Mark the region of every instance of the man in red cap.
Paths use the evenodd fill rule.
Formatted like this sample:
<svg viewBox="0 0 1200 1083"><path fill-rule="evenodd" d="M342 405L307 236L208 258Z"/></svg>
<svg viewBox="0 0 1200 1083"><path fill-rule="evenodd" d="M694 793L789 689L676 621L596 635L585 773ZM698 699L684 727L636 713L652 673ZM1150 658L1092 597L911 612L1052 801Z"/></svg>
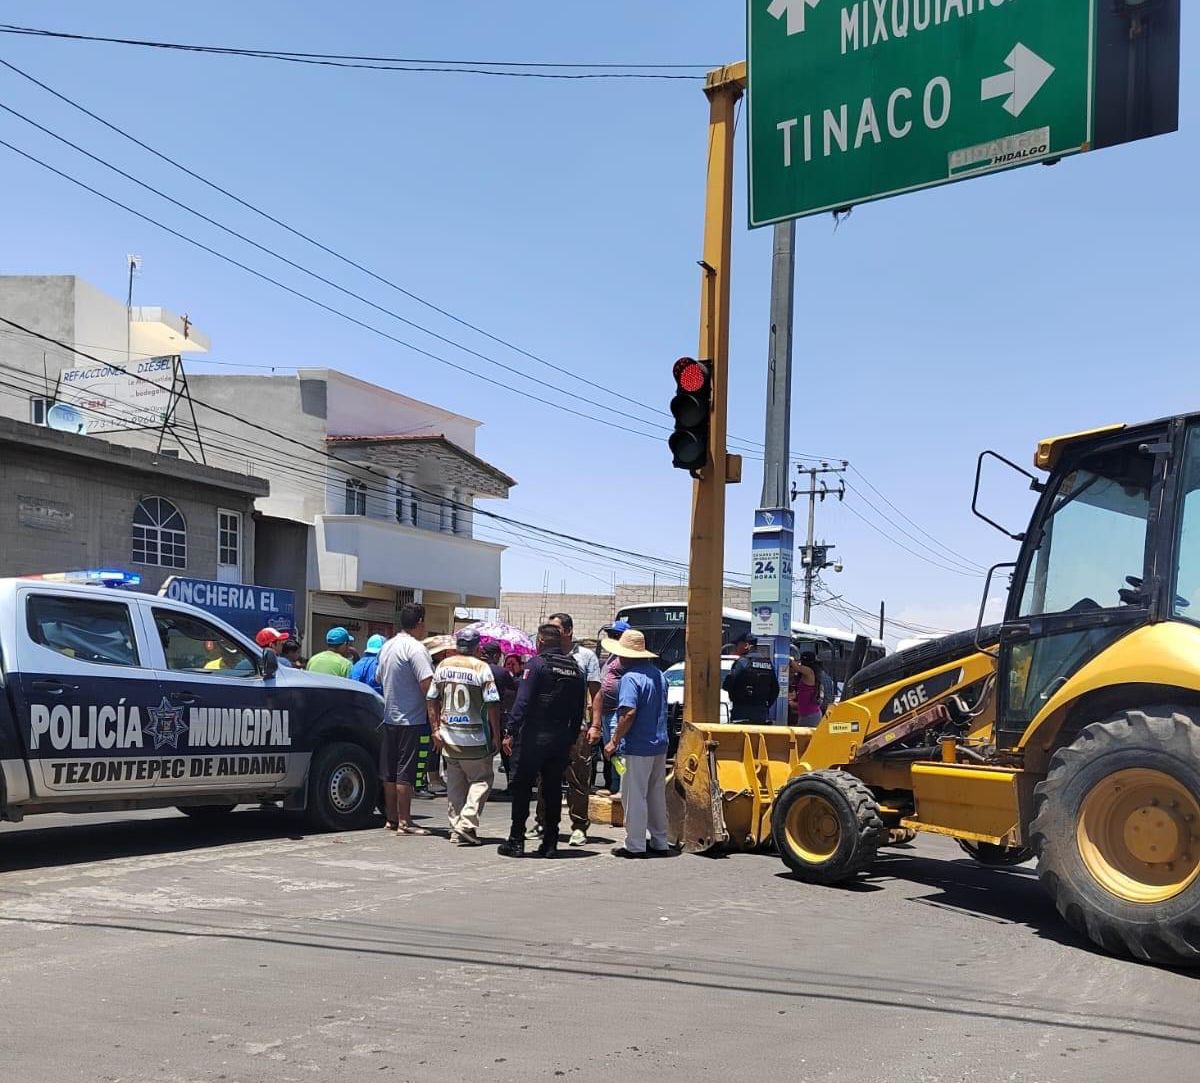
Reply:
<svg viewBox="0 0 1200 1083"><path fill-rule="evenodd" d="M280 665L291 667L291 662L282 656L282 647L288 637L274 628L264 627L255 635L255 643L263 649L272 649L278 657Z"/></svg>

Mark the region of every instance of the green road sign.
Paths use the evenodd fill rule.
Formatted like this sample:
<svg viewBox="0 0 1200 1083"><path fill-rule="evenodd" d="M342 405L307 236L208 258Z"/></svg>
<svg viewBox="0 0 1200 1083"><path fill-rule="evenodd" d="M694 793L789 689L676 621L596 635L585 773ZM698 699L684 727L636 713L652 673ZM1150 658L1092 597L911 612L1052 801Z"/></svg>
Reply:
<svg viewBox="0 0 1200 1083"><path fill-rule="evenodd" d="M1096 60L1096 4L1112 0L748 0L749 80L750 225L759 226L1086 150L1093 139L1093 94Z"/></svg>

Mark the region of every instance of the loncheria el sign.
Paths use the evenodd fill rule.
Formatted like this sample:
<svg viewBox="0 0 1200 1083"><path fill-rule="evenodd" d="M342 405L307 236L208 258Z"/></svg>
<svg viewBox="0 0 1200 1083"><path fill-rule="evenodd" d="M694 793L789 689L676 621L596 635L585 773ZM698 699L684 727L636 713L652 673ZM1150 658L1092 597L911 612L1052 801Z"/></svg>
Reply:
<svg viewBox="0 0 1200 1083"><path fill-rule="evenodd" d="M1175 129L1178 112L1179 0L750 0L748 11L749 69L750 222L755 226L844 207Z"/></svg>

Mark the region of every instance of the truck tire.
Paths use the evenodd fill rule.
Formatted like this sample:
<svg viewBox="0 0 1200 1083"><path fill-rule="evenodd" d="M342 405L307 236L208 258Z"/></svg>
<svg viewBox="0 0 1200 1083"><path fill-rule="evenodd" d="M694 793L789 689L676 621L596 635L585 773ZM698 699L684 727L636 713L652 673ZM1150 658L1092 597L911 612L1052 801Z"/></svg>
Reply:
<svg viewBox="0 0 1200 1083"><path fill-rule="evenodd" d="M216 822L222 819L236 808L236 804L213 804L211 805L177 806L177 810L186 816L199 822Z"/></svg>
<svg viewBox="0 0 1200 1083"><path fill-rule="evenodd" d="M306 818L312 828L325 831L352 830L368 826L374 821L377 795L377 767L370 753L360 745L348 742L336 742L320 747L314 754L309 770Z"/></svg>
<svg viewBox="0 0 1200 1083"><path fill-rule="evenodd" d="M1056 752L1047 777L1037 788L1030 843L1038 857L1038 876L1067 922L1105 950L1145 961L1175 966L1200 966L1200 731L1195 712L1187 708L1164 707L1123 713L1112 720L1087 726L1073 744Z"/></svg>
<svg viewBox="0 0 1200 1083"><path fill-rule="evenodd" d="M873 793L862 781L844 771L832 769L811 772L791 779L777 795L772 814L772 838L785 864L799 878L810 883L835 884L849 880L870 868L880 846L887 843L889 835Z"/></svg>
<svg viewBox="0 0 1200 1083"><path fill-rule="evenodd" d="M978 863L990 867L1014 867L1025 863L1033 859L1035 855L1032 847L1007 847L985 842L979 842L962 839L956 839L957 843L964 852Z"/></svg>

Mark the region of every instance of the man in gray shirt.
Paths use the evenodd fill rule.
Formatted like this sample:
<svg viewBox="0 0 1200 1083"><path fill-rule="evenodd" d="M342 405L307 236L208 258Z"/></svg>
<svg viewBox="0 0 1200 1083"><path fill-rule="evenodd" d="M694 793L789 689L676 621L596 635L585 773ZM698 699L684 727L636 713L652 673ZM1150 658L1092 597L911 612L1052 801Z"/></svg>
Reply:
<svg viewBox="0 0 1200 1083"><path fill-rule="evenodd" d="M386 828L398 834L429 835L430 831L412 824L411 807L422 757L428 754L430 735L426 699L433 675L432 659L422 642L426 632L425 610L422 604L410 603L402 608L400 616L401 631L387 642L380 651L377 675L385 700L384 738L381 750L381 776L385 790Z"/></svg>

